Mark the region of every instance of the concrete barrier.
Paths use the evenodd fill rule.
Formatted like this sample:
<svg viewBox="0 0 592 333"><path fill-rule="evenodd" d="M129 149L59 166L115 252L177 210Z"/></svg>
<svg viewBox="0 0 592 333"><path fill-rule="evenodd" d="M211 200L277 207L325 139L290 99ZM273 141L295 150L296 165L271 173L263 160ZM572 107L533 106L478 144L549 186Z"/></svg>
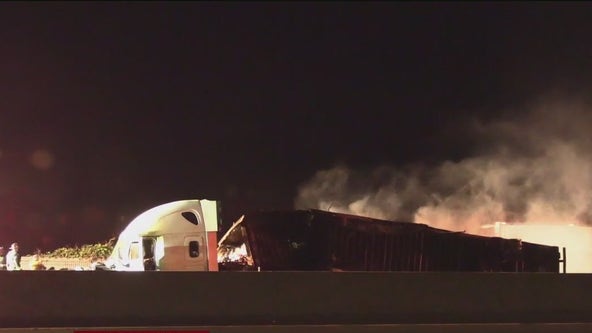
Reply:
<svg viewBox="0 0 592 333"><path fill-rule="evenodd" d="M0 333L77 333L81 332L104 333L123 333L127 332L146 333L194 333L198 332L203 333L309 333L433 333L531 333L555 333L592 332L592 323L531 324L525 324L515 323L513 324L395 324L373 325L252 325L181 327L177 326L159 327L109 327L77 328L73 327L63 328L20 328L0 329Z"/></svg>
<svg viewBox="0 0 592 333"><path fill-rule="evenodd" d="M0 301L0 322L3 327L73 327L245 325L303 325L432 324L512 323L592 323L592 299L590 290L592 275L585 274L519 273L408 273L382 272L137 272L65 271L22 271L18 272L1 272L0 277L3 292Z"/></svg>

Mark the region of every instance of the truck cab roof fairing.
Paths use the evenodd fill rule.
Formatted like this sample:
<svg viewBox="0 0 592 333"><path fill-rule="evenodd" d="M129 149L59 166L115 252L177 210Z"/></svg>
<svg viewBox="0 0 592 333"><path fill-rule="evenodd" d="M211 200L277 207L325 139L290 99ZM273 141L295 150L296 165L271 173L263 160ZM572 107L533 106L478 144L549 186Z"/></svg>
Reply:
<svg viewBox="0 0 592 333"><path fill-rule="evenodd" d="M201 228L200 224L204 223L201 208L200 200L182 200L163 204L152 208L142 213L132 220L126 228L122 232L120 237L144 235L156 233L162 234L171 232L176 233L181 232L194 231L198 228ZM164 217L176 213L180 215L184 212L191 212L195 213L198 220L197 226L189 221L185 223L175 223L175 225L168 223Z"/></svg>

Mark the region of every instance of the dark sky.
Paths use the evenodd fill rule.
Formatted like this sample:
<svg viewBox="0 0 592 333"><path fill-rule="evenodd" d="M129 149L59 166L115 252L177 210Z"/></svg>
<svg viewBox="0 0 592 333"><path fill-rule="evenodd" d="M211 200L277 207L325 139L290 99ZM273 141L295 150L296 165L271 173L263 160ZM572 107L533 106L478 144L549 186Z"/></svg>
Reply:
<svg viewBox="0 0 592 333"><path fill-rule="evenodd" d="M496 118L505 110L549 91L586 92L592 82L592 5L585 3L555 3L303 2L299 3L71 2L32 3L3 2L0 8L0 243L18 241L30 248L99 241L114 235L135 215L153 206L176 199L203 198L222 200L225 222L231 222L245 211L292 208L298 186L319 170L341 162L354 167L459 159L470 151L471 143L454 124L468 118Z"/></svg>

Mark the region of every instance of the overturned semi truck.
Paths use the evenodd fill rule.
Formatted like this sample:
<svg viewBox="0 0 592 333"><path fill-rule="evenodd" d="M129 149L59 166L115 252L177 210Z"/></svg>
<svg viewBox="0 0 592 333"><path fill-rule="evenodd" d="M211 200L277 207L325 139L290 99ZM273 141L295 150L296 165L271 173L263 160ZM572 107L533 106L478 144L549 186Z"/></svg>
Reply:
<svg viewBox="0 0 592 333"><path fill-rule="evenodd" d="M207 271L230 270L299 271L427 271L486 272L559 272L560 255L558 246L544 245L497 237L487 237L433 228L423 224L381 220L358 216L315 210L263 211L244 214L218 241L219 205L217 201L196 199L171 202L147 210L132 220L119 236L112 253L104 265L109 269L119 271ZM238 249L241 254L234 260L228 260Z"/></svg>

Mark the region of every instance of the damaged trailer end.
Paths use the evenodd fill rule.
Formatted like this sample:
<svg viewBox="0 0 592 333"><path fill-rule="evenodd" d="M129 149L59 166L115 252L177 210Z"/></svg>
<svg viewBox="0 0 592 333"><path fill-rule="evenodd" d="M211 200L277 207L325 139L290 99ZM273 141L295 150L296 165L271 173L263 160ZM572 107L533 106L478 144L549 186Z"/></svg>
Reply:
<svg viewBox="0 0 592 333"><path fill-rule="evenodd" d="M219 243L219 263L224 250L241 246L244 258L243 267L268 271L318 270L323 271L394 271L509 272L559 272L559 247L523 242L519 240L480 236L434 228L419 223L389 221L317 210L298 210L294 211L271 211L246 214L233 225Z"/></svg>

